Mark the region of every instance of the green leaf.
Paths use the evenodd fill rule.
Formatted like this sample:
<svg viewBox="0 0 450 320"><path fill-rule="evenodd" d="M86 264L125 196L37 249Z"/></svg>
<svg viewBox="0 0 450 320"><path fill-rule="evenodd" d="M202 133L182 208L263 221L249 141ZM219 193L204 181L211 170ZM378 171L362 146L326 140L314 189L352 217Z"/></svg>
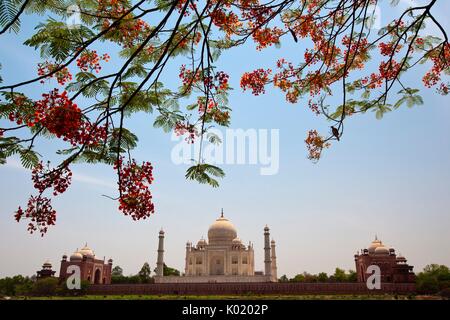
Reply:
<svg viewBox="0 0 450 320"><path fill-rule="evenodd" d="M1 1L0 2L0 28L3 29L7 25L13 21L18 12L18 10L21 6L23 1L11 0L3 0ZM20 19L18 19L10 26L10 30L11 30L17 34L19 32L20 28Z"/></svg>
<svg viewBox="0 0 450 320"><path fill-rule="evenodd" d="M137 136L127 129L123 127L120 132L120 128L115 128L110 135L108 143L110 149L113 153L117 153L119 147L119 153L134 149L137 145L138 140ZM119 146L119 134L121 131L120 142Z"/></svg>
<svg viewBox="0 0 450 320"><path fill-rule="evenodd" d="M33 168L34 167L39 163L39 159L37 155L34 151L27 149L22 149L19 153L20 155L20 159L23 167L29 169Z"/></svg>
<svg viewBox="0 0 450 320"><path fill-rule="evenodd" d="M156 128L162 128L164 132L168 132L172 130L175 126L178 121L182 121L183 120L183 116L178 112L163 111L155 120L153 126Z"/></svg>
<svg viewBox="0 0 450 320"><path fill-rule="evenodd" d="M209 142L214 144L218 145L222 143L222 141L218 135L214 133L209 132L207 135L207 138Z"/></svg>
<svg viewBox="0 0 450 320"><path fill-rule="evenodd" d="M208 184L215 188L219 186L219 184L217 180L211 177L212 176L219 178L223 178L225 175L222 169L218 167L212 165L206 164L197 164L187 169L186 176L185 174L186 179L195 180L202 184Z"/></svg>

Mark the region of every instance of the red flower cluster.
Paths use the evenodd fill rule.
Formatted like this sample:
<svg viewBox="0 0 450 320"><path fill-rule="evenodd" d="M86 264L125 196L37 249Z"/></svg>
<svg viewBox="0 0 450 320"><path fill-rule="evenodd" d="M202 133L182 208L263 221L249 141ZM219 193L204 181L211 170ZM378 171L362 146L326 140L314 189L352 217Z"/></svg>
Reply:
<svg viewBox="0 0 450 320"><path fill-rule="evenodd" d="M81 110L69 99L65 91L60 95L56 89L49 94L43 94L44 99L36 102L36 113L41 116L36 117L41 119L42 125L46 127L51 133L55 134L58 138L63 137L63 140L69 142L73 145L85 144L89 146L97 145L101 141L105 139L107 134L106 126L94 126L88 121L82 118Z"/></svg>
<svg viewBox="0 0 450 320"><path fill-rule="evenodd" d="M215 89L216 91L221 90L227 90L228 88L229 75L222 71L220 71L215 74L215 76L204 77L203 81L206 87L210 89Z"/></svg>
<svg viewBox="0 0 450 320"><path fill-rule="evenodd" d="M394 54L394 53L398 53L402 49L402 45L401 44L397 44L395 48L394 46L396 45L393 43L380 43L379 45L380 53L385 56L390 56Z"/></svg>
<svg viewBox="0 0 450 320"><path fill-rule="evenodd" d="M100 57L95 50L89 50L85 49L81 54L77 60L77 65L80 69L81 70L85 72L89 71L99 73L102 68L100 65L100 61L102 60L106 62L108 62L110 58L110 56L106 53L104 54Z"/></svg>
<svg viewBox="0 0 450 320"><path fill-rule="evenodd" d="M47 94L43 94L43 99L35 102L31 113L27 110L12 112L9 115L10 121L14 121L19 125L24 123L31 127L40 124L46 128L50 132L75 146L81 144L85 144L89 146L94 146L106 138L107 132L106 125L100 126L91 124L88 120L83 119L81 110L69 99L66 91L60 94L58 89L55 89ZM18 96L14 101L17 106L21 106L25 101L23 97Z"/></svg>
<svg viewBox="0 0 450 320"><path fill-rule="evenodd" d="M64 193L71 184L72 174L71 170L67 167L65 167L54 169L44 168L44 167L41 161L32 171L32 181L34 182L34 186L41 194L47 189L53 187L53 195L55 196L59 194Z"/></svg>
<svg viewBox="0 0 450 320"><path fill-rule="evenodd" d="M315 114L318 115L320 115L319 105L311 99L309 99L308 104L309 109Z"/></svg>
<svg viewBox="0 0 450 320"><path fill-rule="evenodd" d="M68 98L66 90L61 95L56 89L48 94L43 94L44 99L40 100L35 103L35 122L41 122L48 130L59 138L63 136L69 140L74 138L82 123L82 116L81 111L76 104L75 104Z"/></svg>
<svg viewBox="0 0 450 320"><path fill-rule="evenodd" d="M195 125L187 123L179 122L177 122L175 126L174 131L177 136L182 136L186 134L188 135L185 139L186 142L191 144L195 142L195 138L198 134Z"/></svg>
<svg viewBox="0 0 450 320"><path fill-rule="evenodd" d="M305 140L309 154L309 159L314 160L319 160L323 149L329 147L330 144L326 142L322 136L320 136L316 130L310 130L306 139Z"/></svg>
<svg viewBox="0 0 450 320"><path fill-rule="evenodd" d="M33 234L35 231L39 231L42 237L47 231L49 226L55 224L56 220L56 211L52 207L50 199L40 196L30 196L25 212L20 206L15 213L15 218L18 223L22 219L29 219L31 220L28 225L28 231Z"/></svg>
<svg viewBox="0 0 450 320"><path fill-rule="evenodd" d="M222 124L228 122L230 118L229 112L227 111L216 110L213 115L213 117L214 121L220 124Z"/></svg>
<svg viewBox="0 0 450 320"><path fill-rule="evenodd" d="M64 85L72 80L72 75L69 71L67 67L65 67L60 70L56 72L51 76L47 76L46 79L51 79L49 78L55 77L57 81L60 85ZM57 64L54 64L47 61L43 62L45 63L39 63L38 66L38 74L39 76L43 76L51 73L59 67ZM40 83L45 83L45 81L41 79Z"/></svg>
<svg viewBox="0 0 450 320"><path fill-rule="evenodd" d="M179 77L182 81L183 86L187 88L186 89L189 93L192 89L192 86L199 82L201 80L201 76L199 72L197 71L195 72L189 69L188 70L184 64L180 67Z"/></svg>
<svg viewBox="0 0 450 320"><path fill-rule="evenodd" d="M204 101L207 99L199 97L198 96L197 102L198 106L198 110L200 114L201 114L205 113L205 105ZM216 108L217 104L212 98L209 98L208 101L206 108L206 113L210 113L211 113L215 106Z"/></svg>
<svg viewBox="0 0 450 320"><path fill-rule="evenodd" d="M265 93L265 85L268 81L268 78L271 73L271 69L265 70L261 68L252 72L248 72L244 73L240 80L240 84L241 88L245 91L247 89L251 89L253 94L257 96L257 95Z"/></svg>
<svg viewBox="0 0 450 320"><path fill-rule="evenodd" d="M261 50L274 44L278 44L279 42L280 36L282 35L283 31L280 29L276 27L272 28L259 28L254 31L252 35L253 39L257 44L256 50Z"/></svg>
<svg viewBox="0 0 450 320"><path fill-rule="evenodd" d="M193 1L189 0L179 0L176 5L177 10L180 14L181 13L186 3L186 1L189 1L188 7L185 11L183 15L184 16L188 16L191 14L190 10L195 10L197 6L196 5Z"/></svg>
<svg viewBox="0 0 450 320"><path fill-rule="evenodd" d="M430 88L438 84L441 79L441 74L446 71L450 71L450 45L448 43L436 49L429 53L431 57L432 63L433 61L433 66L431 70L427 72L423 78L424 85L429 88Z"/></svg>
<svg viewBox="0 0 450 320"><path fill-rule="evenodd" d="M230 38L232 35L237 33L239 28L242 24L239 20L239 17L235 13L231 12L227 12L222 8L218 7L213 10L209 15L211 19L213 24L219 28L219 29L224 31L226 38Z"/></svg>
<svg viewBox="0 0 450 320"><path fill-rule="evenodd" d="M111 29L107 37L111 37L112 40L119 43L126 48L130 48L137 45L146 38L150 30L150 26L144 20L136 18L133 14L130 13L120 21L118 25ZM117 0L98 0L98 4L97 11L100 16L107 16L112 18L110 19L103 19L102 24L102 31L103 31L110 27L112 23L122 16L130 8L129 1Z"/></svg>
<svg viewBox="0 0 450 320"><path fill-rule="evenodd" d="M152 171L154 170L150 162L143 162L142 166L137 165L134 159L128 162L124 165L122 156L115 164L114 167L119 173L119 183L118 181L120 195L119 202L120 203L119 208L125 215L130 215L133 220L147 219L154 211L154 205L152 202L152 196L148 186L154 181Z"/></svg>
<svg viewBox="0 0 450 320"><path fill-rule="evenodd" d="M402 65L395 61L396 60L391 59L391 60L386 62L382 62L379 67L380 75L383 79L390 80L392 80L398 77L400 70L401 66Z"/></svg>
<svg viewBox="0 0 450 320"><path fill-rule="evenodd" d="M218 81L218 89L221 90L226 90L228 87L229 75L222 71L219 71L215 76L215 80Z"/></svg>

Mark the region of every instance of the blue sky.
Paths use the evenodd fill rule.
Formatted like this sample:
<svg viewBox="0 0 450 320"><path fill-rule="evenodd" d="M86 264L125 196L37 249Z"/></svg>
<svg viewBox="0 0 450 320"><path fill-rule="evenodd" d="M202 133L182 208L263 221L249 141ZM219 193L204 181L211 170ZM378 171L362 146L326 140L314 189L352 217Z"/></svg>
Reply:
<svg viewBox="0 0 450 320"><path fill-rule="evenodd" d="M307 152L303 141L308 130L314 128L327 131L329 124L309 113L304 100L294 105L286 103L281 92L271 90L257 98L239 89L239 75L254 68L271 65L280 57L298 56L302 49L293 43L286 43L280 49L272 48L257 54L252 44L224 53L219 64L219 69L227 70L231 76L231 84L235 89L229 98L233 110L231 128L280 129L280 169L277 175L261 176L257 165L223 165L226 175L217 189L184 180L186 166L173 164L169 156L174 145L169 135L151 127L155 115L141 115L127 120L126 125L139 136L140 144L134 155L139 161L148 160L154 164L155 182L152 189L157 213L146 221L135 222L119 213L115 202L101 195L115 195L115 175L111 167L100 165L77 165L73 167L75 178L69 191L53 200L58 213L57 223L44 238L26 233L26 224L14 222L13 213L19 205L24 205L33 190L28 172L20 168L14 160L0 168L0 260L0 277L18 274L32 275L47 258L58 268L62 254L70 254L87 241L99 257L111 258L129 274L136 273L145 261L155 266L158 230L163 227L166 232L166 263L182 270L186 240L195 242L207 233L208 226L219 216L221 207L238 229L238 235L245 243L252 241L255 247L256 270L263 270L263 228L267 223L277 244L279 274L294 275L301 272L332 272L336 266L354 269L353 255L356 250L366 247L376 234L387 244L403 254L418 272L428 263L450 264L449 245L450 209L450 152L449 99L435 94L434 90L422 91L425 105L411 109L402 108L387 115L379 122L372 113L347 119L345 135L341 142L333 145L316 165L306 158ZM35 19L27 17L19 35L4 35L0 47L0 60L3 66L2 75L6 83L13 83L34 76L39 58L37 52L20 44L31 34ZM55 149L55 142L43 141L37 146L45 154ZM422 87L420 77L410 73L406 79L410 86ZM446 30L450 30L448 18L437 13ZM439 12L448 12L450 5L440 0ZM105 69L118 67L118 58L114 56ZM114 51L109 43L98 48L101 53ZM171 86L177 86L175 73L166 80ZM329 98L329 103L339 103L340 96ZM26 92L37 95L40 85ZM170 70L176 73L179 64L175 63Z"/></svg>

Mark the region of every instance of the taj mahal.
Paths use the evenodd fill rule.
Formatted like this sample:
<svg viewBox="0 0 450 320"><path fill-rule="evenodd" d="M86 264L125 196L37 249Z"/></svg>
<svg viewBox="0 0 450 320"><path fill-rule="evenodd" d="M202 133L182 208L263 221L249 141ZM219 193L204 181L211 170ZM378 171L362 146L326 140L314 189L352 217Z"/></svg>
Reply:
<svg viewBox="0 0 450 320"><path fill-rule="evenodd" d="M194 245L190 242L186 242L184 272L180 274L166 267L164 256L165 231L161 229L158 235L158 240L156 270L151 282L144 284L132 284L112 283L112 259L99 259L87 245L68 257L65 253L62 257L59 278L63 282L72 275L74 266L79 268L81 279L92 284L89 292L93 294L215 294L245 294L249 292L260 294L368 294L367 280L371 273L369 267L378 266L380 270L380 279L383 286L375 292L406 294L415 293L415 276L412 265L408 264L405 257L397 254L394 248L386 245L376 236L368 247L357 251L354 257L357 279L353 282L331 282L315 283L278 281L277 272L277 261L275 241L270 238L270 231L267 225L263 228L264 245L264 271L255 271L255 263L254 246L252 241L245 245L240 239L236 227L224 216L223 209L221 214L209 227L206 239L202 238ZM37 279L53 277L55 273L50 262L45 262L37 273Z"/></svg>
<svg viewBox="0 0 450 320"><path fill-rule="evenodd" d="M275 245L275 241L270 239L270 233L267 224L264 229L264 271L255 271L254 250L253 244L250 242L245 246L238 237L237 231L233 224L225 217L222 210L220 217L215 220L208 230L208 240L201 238L195 246L190 242L186 243L185 269L183 276L164 276L164 240L165 234L162 229L159 233L159 241L157 255L157 266L155 280L156 283L192 283L239 282L277 282L277 271Z"/></svg>

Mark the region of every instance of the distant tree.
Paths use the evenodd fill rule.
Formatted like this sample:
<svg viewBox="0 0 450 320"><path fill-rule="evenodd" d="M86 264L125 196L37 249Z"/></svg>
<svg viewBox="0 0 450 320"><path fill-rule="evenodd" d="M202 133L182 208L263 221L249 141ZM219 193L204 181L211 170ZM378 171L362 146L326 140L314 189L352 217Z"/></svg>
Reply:
<svg viewBox="0 0 450 320"><path fill-rule="evenodd" d="M430 264L425 267L423 271L418 274L416 279L417 287L418 292L423 293L433 294L442 291L446 291L450 286L450 271L448 267L444 265Z"/></svg>
<svg viewBox="0 0 450 320"><path fill-rule="evenodd" d="M148 263L146 262L145 262L138 274L142 283L148 283L150 279L151 269Z"/></svg>
<svg viewBox="0 0 450 320"><path fill-rule="evenodd" d="M317 277L319 283L320 282L327 282L329 279L327 273L323 272L322 272L320 273L319 273Z"/></svg>
<svg viewBox="0 0 450 320"><path fill-rule="evenodd" d="M180 271L174 268L172 268L164 264L163 273L164 276L180 276Z"/></svg>
<svg viewBox="0 0 450 320"><path fill-rule="evenodd" d="M289 280L292 282L305 282L305 276L302 274L298 274L296 275L291 279Z"/></svg>
<svg viewBox="0 0 450 320"><path fill-rule="evenodd" d="M168 266L164 263L163 268L163 276L179 276L181 275L180 271L174 268L172 268ZM154 271L155 274L157 274L157 268L155 268Z"/></svg>
<svg viewBox="0 0 450 320"><path fill-rule="evenodd" d="M347 281L350 282L357 282L357 275L356 271L352 270L349 270L349 272L347 276Z"/></svg>
<svg viewBox="0 0 450 320"><path fill-rule="evenodd" d="M141 283L141 279L139 275L135 275L125 276L121 275L123 276L117 276L111 277L111 283L114 284L136 284Z"/></svg>
<svg viewBox="0 0 450 320"><path fill-rule="evenodd" d="M21 275L17 275L13 277L8 277L1 279L0 280L0 295L10 296L14 296L20 294L25 294L25 291L30 290L31 286L32 288L33 282L29 277L25 277Z"/></svg>
<svg viewBox="0 0 450 320"><path fill-rule="evenodd" d="M56 295L58 286L59 278L50 277L48 278L40 279L34 283L32 291L33 294L39 296L52 296Z"/></svg>
<svg viewBox="0 0 450 320"><path fill-rule="evenodd" d="M279 279L279 282L289 282L289 280L287 276L286 275L282 275Z"/></svg>
<svg viewBox="0 0 450 320"><path fill-rule="evenodd" d="M334 276L333 274L334 281L339 282L345 282L347 280L347 276L345 270L338 268L336 268L335 271Z"/></svg>
<svg viewBox="0 0 450 320"><path fill-rule="evenodd" d="M119 266L115 266L112 270L112 274L111 272L112 277L117 276L123 276L123 269Z"/></svg>

